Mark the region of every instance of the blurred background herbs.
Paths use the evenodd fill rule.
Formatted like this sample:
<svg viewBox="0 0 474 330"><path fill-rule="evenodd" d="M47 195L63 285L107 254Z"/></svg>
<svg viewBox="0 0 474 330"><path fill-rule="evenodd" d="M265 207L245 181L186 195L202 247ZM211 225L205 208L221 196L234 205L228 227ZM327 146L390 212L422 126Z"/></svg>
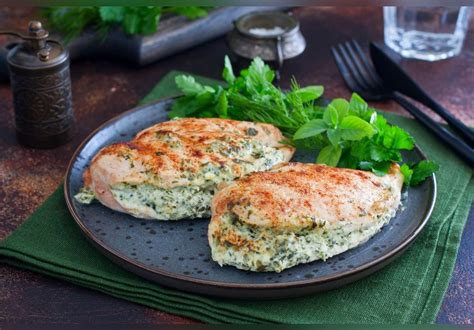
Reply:
<svg viewBox="0 0 474 330"><path fill-rule="evenodd" d="M197 19L207 15L209 8L193 6L189 7L158 7L154 6L136 7L100 6L92 7L54 7L44 9L42 13L47 20L47 27L52 30L59 32L67 43L80 35L85 29L91 28L104 37L111 28L119 27L126 35L147 35L155 33L157 31L161 17L166 14L175 14L184 16L190 19Z"/></svg>

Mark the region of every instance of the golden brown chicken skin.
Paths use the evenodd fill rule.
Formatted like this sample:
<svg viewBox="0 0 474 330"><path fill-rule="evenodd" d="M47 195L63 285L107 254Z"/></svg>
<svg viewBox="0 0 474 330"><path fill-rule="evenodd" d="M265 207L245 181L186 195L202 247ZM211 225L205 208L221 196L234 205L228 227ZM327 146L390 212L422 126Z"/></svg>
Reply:
<svg viewBox="0 0 474 330"><path fill-rule="evenodd" d="M267 170L279 163L290 159L295 151L292 147L278 143L283 139L281 132L272 125L213 118L184 118L157 124L138 133L134 139L128 142L113 144L102 149L93 159L89 167L84 174L84 183L87 191L92 193L102 204L115 210L127 213L140 218L166 220L210 216L210 201L217 186L223 182L228 182L252 172Z"/></svg>
<svg viewBox="0 0 474 330"><path fill-rule="evenodd" d="M398 165L394 164L387 175L380 177L370 172L330 167L325 165L293 163L279 165L267 172L255 173L234 182L216 193L212 203L212 216L208 233L213 259L222 265L232 265L239 268L257 271L279 271L297 264L309 262L319 259L326 259L361 244L376 233L394 216L399 205L403 179Z"/></svg>

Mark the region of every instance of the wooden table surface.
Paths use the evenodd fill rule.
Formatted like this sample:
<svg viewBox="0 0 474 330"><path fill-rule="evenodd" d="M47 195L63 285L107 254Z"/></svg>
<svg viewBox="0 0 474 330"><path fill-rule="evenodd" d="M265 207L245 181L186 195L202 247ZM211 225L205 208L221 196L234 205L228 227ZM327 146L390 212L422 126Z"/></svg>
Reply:
<svg viewBox="0 0 474 330"><path fill-rule="evenodd" d="M100 59L75 61L71 67L74 108L79 129L72 142L58 148L49 150L35 150L20 146L15 139L11 91L8 84L0 84L0 239L4 239L22 223L55 189L62 181L69 160L76 147L97 126L108 119L134 106L169 70L180 70L216 78L220 76L224 54L229 53L224 38L220 38L149 66L137 69L124 64ZM118 299L87 289L27 271L0 265L0 322L43 322L66 323L94 322L107 323L191 323L196 321L165 313ZM286 62L282 74L282 87L288 86L290 75L294 75L301 85L314 84L324 84L328 98L350 96L334 64L329 50L331 45L352 38L364 42L382 39L382 8L359 8L355 7L333 8L296 8L293 13L301 22L301 28L308 45L306 50L299 58ZM415 61L404 61L404 66L433 96L465 122L474 126L474 25L472 21L462 54L456 58L434 63ZM473 283L474 255L474 223L471 209L470 220L465 230L453 277L437 320L441 323L472 323L474 319L474 287ZM2 27L25 28L29 19L37 18L37 11L31 8L1 8L0 19ZM382 109L402 113L399 106L391 102L372 104Z"/></svg>

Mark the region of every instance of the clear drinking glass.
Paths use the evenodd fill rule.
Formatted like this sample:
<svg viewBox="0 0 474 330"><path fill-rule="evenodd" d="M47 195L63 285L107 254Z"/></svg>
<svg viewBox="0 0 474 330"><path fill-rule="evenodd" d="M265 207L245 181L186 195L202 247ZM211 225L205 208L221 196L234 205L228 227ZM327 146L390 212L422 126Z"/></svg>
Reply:
<svg viewBox="0 0 474 330"><path fill-rule="evenodd" d="M384 7L384 35L385 43L391 48L405 57L433 61L444 59L458 55L461 50L467 30L469 19L470 7Z"/></svg>

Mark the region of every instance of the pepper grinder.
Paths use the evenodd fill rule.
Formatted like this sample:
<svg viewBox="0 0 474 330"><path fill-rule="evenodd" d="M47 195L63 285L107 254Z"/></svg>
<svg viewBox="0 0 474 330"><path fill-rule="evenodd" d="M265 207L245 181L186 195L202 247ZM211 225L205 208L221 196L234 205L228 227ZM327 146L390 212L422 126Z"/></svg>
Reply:
<svg viewBox="0 0 474 330"><path fill-rule="evenodd" d="M65 143L71 139L74 121L72 102L68 52L59 42L48 39L48 33L39 21L30 21L28 28L28 35L23 35L22 33L7 31L0 31L0 34L6 34L15 36L24 40L9 51L7 55L7 60L14 103L16 132L19 143L36 148L51 148Z"/></svg>

